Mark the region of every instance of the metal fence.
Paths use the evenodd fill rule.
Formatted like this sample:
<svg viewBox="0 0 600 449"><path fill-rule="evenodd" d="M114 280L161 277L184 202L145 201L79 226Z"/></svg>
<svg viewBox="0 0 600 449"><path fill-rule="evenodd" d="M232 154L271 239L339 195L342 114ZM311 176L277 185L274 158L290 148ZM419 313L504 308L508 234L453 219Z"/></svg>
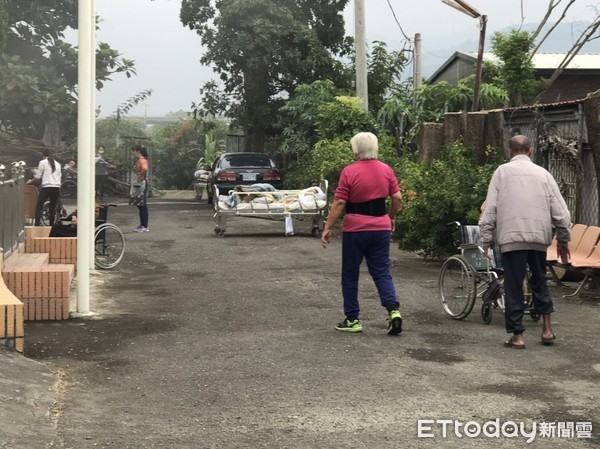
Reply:
<svg viewBox="0 0 600 449"><path fill-rule="evenodd" d="M555 177L571 213L573 223L579 223L589 225L598 225L598 190L593 155L587 139L587 130L581 101L562 104L548 105L538 107L509 109L505 111L505 131L508 137L518 133L528 136L537 150L534 156L534 161L548 170ZM551 142L561 142L563 150L559 151ZM563 151L566 146L571 147L571 151Z"/></svg>
<svg viewBox="0 0 600 449"><path fill-rule="evenodd" d="M6 256L16 249L19 242L23 240L24 226L25 222L24 215L24 182L25 163L21 162L15 162L9 167L0 164L0 251Z"/></svg>

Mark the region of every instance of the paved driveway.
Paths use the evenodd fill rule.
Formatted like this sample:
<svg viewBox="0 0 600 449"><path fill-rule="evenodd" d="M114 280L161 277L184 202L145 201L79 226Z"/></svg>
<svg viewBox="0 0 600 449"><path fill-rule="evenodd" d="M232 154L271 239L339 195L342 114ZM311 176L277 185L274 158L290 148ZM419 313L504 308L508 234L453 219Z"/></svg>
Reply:
<svg viewBox="0 0 600 449"><path fill-rule="evenodd" d="M360 286L364 333L343 335L332 328L342 317L339 281L340 259L339 233L326 251L310 233L310 222L296 223L296 236L284 237L282 223L252 219L231 221L225 238L215 237L210 207L184 199L155 201L150 207L150 233L135 234L136 211L128 205L111 210L111 219L126 232L126 257L116 270L93 274L91 309L99 315L92 318L27 324L27 357L46 363L58 376L54 448L356 448L521 447L529 437L511 429L510 421L525 424L525 433L538 426L531 447L590 448L600 445L600 352L599 345L600 300L565 300L558 297L565 291L555 289L557 345L549 348L538 344L542 323L528 323L527 350L519 351L502 347L506 335L498 315L489 326L482 323L477 307L465 321L455 321L444 315L437 298L437 279L440 263L426 262L415 255L392 249L393 271L406 323L399 338L386 335L385 311L379 305L374 287L365 270ZM553 428L542 422L555 423L553 439L541 436ZM430 438L418 438L419 419L437 422L421 424L421 434ZM585 438L591 421L593 438ZM11 447L29 447L26 441Z"/></svg>

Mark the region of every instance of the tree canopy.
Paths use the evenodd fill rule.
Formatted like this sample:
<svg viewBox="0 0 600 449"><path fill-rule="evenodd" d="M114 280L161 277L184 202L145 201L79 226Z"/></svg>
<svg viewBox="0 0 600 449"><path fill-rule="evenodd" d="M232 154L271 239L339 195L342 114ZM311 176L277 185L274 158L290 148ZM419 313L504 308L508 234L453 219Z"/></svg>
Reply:
<svg viewBox="0 0 600 449"><path fill-rule="evenodd" d="M494 53L500 61L498 68L500 80L507 92L510 106L520 106L534 100L537 95L542 91L545 85L543 81L535 79L534 72L534 67L530 57L531 52L535 45L535 40L534 35L526 31L512 30L508 33L504 33L496 32L492 38L492 48Z"/></svg>
<svg viewBox="0 0 600 449"><path fill-rule="evenodd" d="M68 136L69 128L74 133L76 107L77 61L77 49L65 41L64 30L77 28L78 0L56 0L12 1L0 0L0 132L6 135L20 137L45 138L55 145L57 140ZM105 43L99 43L96 55L96 69L97 87L101 88L113 73L123 72L129 77L133 72L133 62L120 57L118 52Z"/></svg>
<svg viewBox="0 0 600 449"><path fill-rule="evenodd" d="M247 149L263 151L265 138L272 130L272 124L276 123L277 109L283 98L290 95L297 85L321 79L330 79L337 83L342 79L345 68L334 56L344 54L348 47L345 38L343 11L349 0L183 0L180 15L182 23L197 32L207 50L200 62L212 65L223 84L228 101L215 103L232 117L236 118L245 131ZM207 88L215 88L212 82Z"/></svg>

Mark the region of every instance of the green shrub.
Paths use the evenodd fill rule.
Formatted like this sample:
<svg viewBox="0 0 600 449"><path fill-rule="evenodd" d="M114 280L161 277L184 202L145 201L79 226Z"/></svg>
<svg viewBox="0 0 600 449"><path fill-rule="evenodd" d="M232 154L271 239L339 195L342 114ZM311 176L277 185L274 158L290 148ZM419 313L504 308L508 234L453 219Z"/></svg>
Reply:
<svg viewBox="0 0 600 449"><path fill-rule="evenodd" d="M355 97L336 96L334 100L320 105L315 121L318 137L315 145L306 152L297 152L297 160L291 161L286 172L285 181L286 188L304 188L312 182L319 179L327 179L330 184L330 193L334 189L342 169L354 161L352 150L349 141L357 133L363 131L371 131L378 135L380 142L380 153L384 155L389 159L395 155L391 138L387 137L385 132L379 130L378 125L361 106L361 100Z"/></svg>
<svg viewBox="0 0 600 449"><path fill-rule="evenodd" d="M462 224L477 224L480 212L480 207L485 198L489 181L500 160L501 153L488 148L488 152L495 163L479 167L474 159L472 150L457 143L442 150L441 157L429 166L424 166L415 160L414 156L403 158L396 167L396 173L400 181L404 198L403 207L397 218L395 235L401 249L419 252L427 258L440 258L456 252L452 230L447 224L457 220Z"/></svg>

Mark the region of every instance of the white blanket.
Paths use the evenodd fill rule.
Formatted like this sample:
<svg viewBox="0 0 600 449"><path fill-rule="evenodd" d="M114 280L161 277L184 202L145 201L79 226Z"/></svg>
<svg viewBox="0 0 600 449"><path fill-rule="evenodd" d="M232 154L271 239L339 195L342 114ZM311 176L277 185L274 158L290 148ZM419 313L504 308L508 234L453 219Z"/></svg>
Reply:
<svg viewBox="0 0 600 449"><path fill-rule="evenodd" d="M286 212L295 213L301 213L309 211L317 211L326 207L326 196L320 188L315 186L305 189L296 191L266 192L250 192L236 193L240 199L237 205L233 207L229 207L225 201L221 200L218 202L219 209L226 211L229 210L263 213L282 213Z"/></svg>

